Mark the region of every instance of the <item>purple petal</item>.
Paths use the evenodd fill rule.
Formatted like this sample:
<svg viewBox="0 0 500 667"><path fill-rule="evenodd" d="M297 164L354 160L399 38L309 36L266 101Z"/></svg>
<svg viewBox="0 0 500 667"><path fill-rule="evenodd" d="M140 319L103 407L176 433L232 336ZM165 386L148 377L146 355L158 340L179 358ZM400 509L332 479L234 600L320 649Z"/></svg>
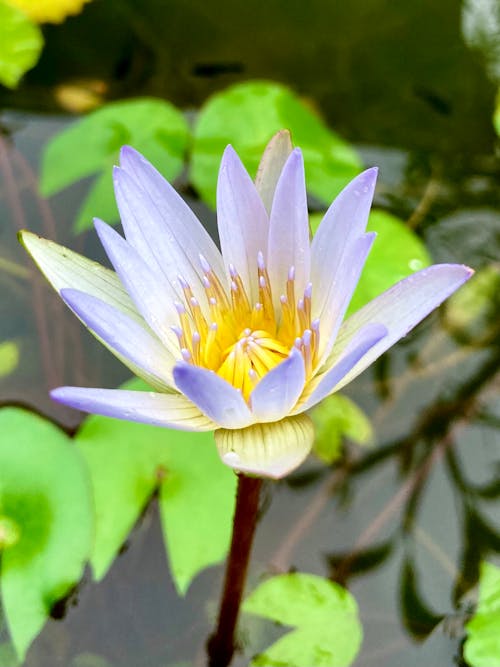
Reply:
<svg viewBox="0 0 500 667"><path fill-rule="evenodd" d="M363 172L347 185L336 198L326 213L313 239L311 246L311 280L313 284L315 296L313 304L313 317L321 317L321 313L326 309L326 301L333 280L337 282L346 255L349 251L353 242L364 234L371 206L378 172L377 168L372 168Z"/></svg>
<svg viewBox="0 0 500 667"><path fill-rule="evenodd" d="M173 373L175 383L178 389L186 396L206 415L221 427L229 429L244 428L254 421L251 413L240 392L213 371L183 362L179 362L174 368Z"/></svg>
<svg viewBox="0 0 500 667"><path fill-rule="evenodd" d="M162 274L154 273L133 248L110 226L99 220L95 220L95 227L108 256L129 294L146 321L163 342L174 355L178 355L178 343L170 327L178 323L178 315L174 304L176 296L172 288L167 282Z"/></svg>
<svg viewBox="0 0 500 667"><path fill-rule="evenodd" d="M267 422L279 420L289 414L299 398L303 390L305 381L305 368L302 354L294 347L288 358L282 362L266 374L251 393L250 400L254 417L258 422Z"/></svg>
<svg viewBox="0 0 500 667"><path fill-rule="evenodd" d="M201 413L196 407L180 394L164 394L149 392L92 388L71 387L65 386L50 391L53 400L81 411L122 419L182 430L201 431L213 430L217 426Z"/></svg>
<svg viewBox="0 0 500 667"><path fill-rule="evenodd" d="M371 232L357 238L346 251L337 270L333 270L333 277L329 290L324 301L324 307L319 315L320 327L320 345L319 352L320 364L329 355L349 304L358 282L367 257L377 234ZM316 295L316 290L314 285L313 302Z"/></svg>
<svg viewBox="0 0 500 667"><path fill-rule="evenodd" d="M387 329L382 324L368 324L363 329L359 330L351 340L349 344L335 360L331 367L313 380L314 389L308 396L304 403L300 403L300 413L309 409L337 389L337 385L359 360L363 358L366 353L387 336Z"/></svg>
<svg viewBox="0 0 500 667"><path fill-rule="evenodd" d="M203 307L206 300L202 282L203 272L199 259L199 253L203 255L220 278L224 277L224 268L221 255L215 244L201 224L179 195L145 159L129 147L123 147L121 154L122 169L116 167L114 173L115 192L127 241L134 247L148 265L165 275L169 283L173 285L181 297L182 289L178 283L179 274L191 285L195 296Z"/></svg>
<svg viewBox="0 0 500 667"><path fill-rule="evenodd" d="M331 356L335 356L350 343L358 329L372 322L378 322L384 324L389 334L369 351L340 382L338 388L344 386L369 366L384 352L407 333L473 275L473 270L463 265L443 264L429 267L418 272L401 281L359 310L346 320L341 327Z"/></svg>
<svg viewBox="0 0 500 667"><path fill-rule="evenodd" d="M267 259L275 306L280 307L279 296L284 293L290 267L295 267L295 285L297 298L301 298L305 288L310 279L310 248L308 212L303 160L302 155L299 149L294 149L284 166L276 188L270 218L269 241Z"/></svg>
<svg viewBox="0 0 500 667"><path fill-rule="evenodd" d="M62 289L61 295L65 302L86 325L123 361L136 373L143 377L148 382L154 381L154 385L160 389L169 389L173 386L172 369L176 359L172 356L154 335L128 316L97 298L74 289Z"/></svg>
<svg viewBox="0 0 500 667"><path fill-rule="evenodd" d="M240 275L252 304L258 300L257 257L260 250L266 257L269 225L268 217L262 201L251 179L233 148L229 145L225 150L221 163L217 187L217 206L218 228L222 253L226 269L232 264Z"/></svg>

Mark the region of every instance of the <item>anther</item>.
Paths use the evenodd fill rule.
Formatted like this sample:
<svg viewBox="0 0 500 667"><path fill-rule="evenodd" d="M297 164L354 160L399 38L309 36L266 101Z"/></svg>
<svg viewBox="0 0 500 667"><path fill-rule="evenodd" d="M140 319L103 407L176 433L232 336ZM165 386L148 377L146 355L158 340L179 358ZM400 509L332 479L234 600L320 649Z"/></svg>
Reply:
<svg viewBox="0 0 500 667"><path fill-rule="evenodd" d="M259 270L264 271L265 269L265 264L264 257L262 251L258 251L257 258L257 265Z"/></svg>
<svg viewBox="0 0 500 667"><path fill-rule="evenodd" d="M294 281L295 279L295 268L293 265L289 268L288 275L288 280L290 281Z"/></svg>
<svg viewBox="0 0 500 667"><path fill-rule="evenodd" d="M189 362L190 362L192 358L191 353L187 348L182 348L181 350L181 354L184 361Z"/></svg>
<svg viewBox="0 0 500 667"><path fill-rule="evenodd" d="M178 274L177 278L183 290L185 290L189 289L189 285L187 281L179 274Z"/></svg>
<svg viewBox="0 0 500 667"><path fill-rule="evenodd" d="M200 253L199 256L200 264L203 271L207 274L211 272L211 268L210 265L204 256Z"/></svg>

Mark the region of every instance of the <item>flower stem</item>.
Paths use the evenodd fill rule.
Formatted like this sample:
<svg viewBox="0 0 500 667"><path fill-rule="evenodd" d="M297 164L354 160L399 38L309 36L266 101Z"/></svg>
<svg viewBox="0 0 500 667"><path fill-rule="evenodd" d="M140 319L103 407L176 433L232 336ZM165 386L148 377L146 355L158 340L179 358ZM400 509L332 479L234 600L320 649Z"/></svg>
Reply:
<svg viewBox="0 0 500 667"><path fill-rule="evenodd" d="M259 502L259 495L262 484L262 479L249 477L241 473L238 477L238 485L231 545L227 563L223 591L220 606L217 627L207 644L208 661L209 667L227 667L231 662L235 648L235 631L244 588L252 544L257 521Z"/></svg>

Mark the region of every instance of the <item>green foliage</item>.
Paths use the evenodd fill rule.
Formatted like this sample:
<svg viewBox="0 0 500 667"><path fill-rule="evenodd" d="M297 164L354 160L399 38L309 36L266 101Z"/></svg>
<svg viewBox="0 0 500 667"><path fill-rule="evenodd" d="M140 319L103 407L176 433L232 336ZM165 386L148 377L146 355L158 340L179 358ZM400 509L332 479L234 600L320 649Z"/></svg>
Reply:
<svg viewBox="0 0 500 667"><path fill-rule="evenodd" d="M490 326L496 327L498 319L498 311L500 300L500 265L492 264L482 269L459 290L447 300L445 312L446 324L452 332L465 333L477 341L486 334Z"/></svg>
<svg viewBox="0 0 500 667"><path fill-rule="evenodd" d="M364 305L400 280L417 271L431 264L431 258L423 243L416 234L406 227L403 221L386 212L374 209L370 214L367 230L376 232L377 236L364 267L361 277L350 304L347 315L357 311ZM320 214L315 214L310 217L313 234L317 229L322 218Z"/></svg>
<svg viewBox="0 0 500 667"><path fill-rule="evenodd" d="M172 575L178 591L183 595L196 574L206 567L222 560L228 551L234 508L236 478L233 472L221 463L216 452L212 433L194 433L167 429L90 415L83 424L75 439L78 448L85 458L90 472L96 507L96 534L91 560L95 576L98 580L104 576L129 532L155 489L160 487L160 511ZM128 389L141 389L145 386L137 380L127 385Z"/></svg>
<svg viewBox="0 0 500 667"><path fill-rule="evenodd" d="M119 148L128 143L145 155L168 180L173 180L182 170L188 137L188 125L182 113L169 103L158 99L144 98L111 103L90 114L54 136L45 147L42 163L40 185L43 194L49 196L85 177L96 175L97 177L79 211L75 223L75 230L80 231L91 226L93 217L100 217L111 223L118 221L118 213L114 198L112 178L112 166L118 162Z"/></svg>
<svg viewBox="0 0 500 667"><path fill-rule="evenodd" d="M52 424L33 414L17 408L0 409L0 468L1 472L0 503L1 524L4 528L4 541L1 562L1 589L3 606L14 646L21 662L30 643L40 630L48 617L53 604L66 595L80 579L92 546L93 518L89 482L83 461L67 436Z"/></svg>
<svg viewBox="0 0 500 667"><path fill-rule="evenodd" d="M43 38L40 28L34 23L20 10L5 0L0 0L0 83L10 88L16 87L24 73L33 67L38 61L43 45Z"/></svg>
<svg viewBox="0 0 500 667"><path fill-rule="evenodd" d="M346 437L360 445L367 445L372 441L373 433L371 423L363 411L349 398L336 392L311 410L309 414L315 425L315 438L313 450L317 457L326 463L331 464L340 457L343 438Z"/></svg>
<svg viewBox="0 0 500 667"><path fill-rule="evenodd" d="M254 614L296 628L282 637L263 653L252 660L251 667L323 667L346 667L352 664L359 650L362 637L362 630L358 615L356 602L350 593L339 585L323 578L311 574L293 573L274 577L259 585L244 602L243 608L245 612Z"/></svg>
<svg viewBox="0 0 500 667"><path fill-rule="evenodd" d="M19 346L13 341L9 341L0 342L0 378L10 375L16 368L19 362Z"/></svg>
<svg viewBox="0 0 500 667"><path fill-rule="evenodd" d="M467 623L466 628L468 634L464 647L464 656L471 667L500 667L500 568L488 562L483 562L481 566L479 588L479 598L476 611L472 619Z"/></svg>
<svg viewBox="0 0 500 667"><path fill-rule="evenodd" d="M261 81L254 81L233 86L211 97L201 109L195 129L190 178L204 200L213 206L215 202L216 183L221 154L228 143L232 144L251 175L255 175L263 150L273 135L284 128L291 130L293 143L303 150L309 191L328 205L338 193L363 167L355 151L335 133L327 127L318 115L289 89L279 84Z"/></svg>
<svg viewBox="0 0 500 667"><path fill-rule="evenodd" d="M493 124L497 134L500 136L500 89L497 94L496 103L493 118Z"/></svg>

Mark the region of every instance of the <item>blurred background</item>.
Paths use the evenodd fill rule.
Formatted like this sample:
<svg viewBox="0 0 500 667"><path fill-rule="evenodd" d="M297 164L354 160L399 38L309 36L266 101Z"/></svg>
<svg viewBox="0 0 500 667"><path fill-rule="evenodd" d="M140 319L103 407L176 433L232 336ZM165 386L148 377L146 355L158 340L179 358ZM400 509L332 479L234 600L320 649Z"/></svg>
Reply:
<svg viewBox="0 0 500 667"><path fill-rule="evenodd" d="M234 144L253 177L262 148L278 128L290 128L294 142L304 150L313 221L361 168L378 165L380 173L371 225L379 234L379 245L352 310L396 281L431 262L465 262L477 272L468 285L345 390L353 419L321 415L316 455L290 478L268 486L250 573L251 587L265 574L295 570L315 573L346 585L358 602L365 638L355 666L500 666L498 645L481 661L473 651L464 658L465 625L474 612L481 562L499 563L500 543L499 465L500 215L499 161L500 5L494 0L391 2L387 0L202 2L198 0L93 0L85 3L0 0L0 399L3 406L19 406L45 416L73 435L83 416L50 402L48 389L61 384L115 387L129 378L129 372L83 329L35 270L15 235L23 227L106 263L91 226L93 214L118 224L109 171L123 142L137 146L172 181L216 239L214 192L218 161L226 143ZM175 592L163 544L156 497L141 512L131 536L102 582L94 583L88 569L73 595L47 611L47 621L22 662L29 667L175 667L204 664L204 644L212 626L223 567L204 569L181 599ZM241 622L241 649L233 664L242 666L284 631L246 615ZM15 664L6 623L0 620L0 667ZM9 444L16 435L2 431L0 439Z"/></svg>

